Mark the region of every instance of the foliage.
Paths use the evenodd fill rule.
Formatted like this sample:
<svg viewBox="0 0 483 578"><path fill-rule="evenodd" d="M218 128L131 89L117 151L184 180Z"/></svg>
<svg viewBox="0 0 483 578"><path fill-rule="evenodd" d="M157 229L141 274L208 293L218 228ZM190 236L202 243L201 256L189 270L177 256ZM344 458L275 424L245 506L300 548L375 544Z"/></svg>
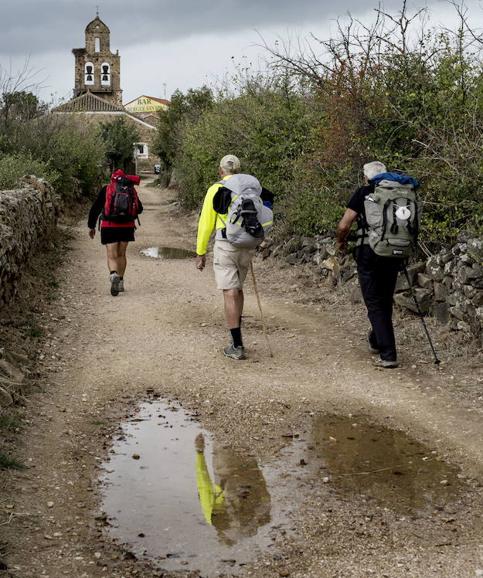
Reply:
<svg viewBox="0 0 483 578"><path fill-rule="evenodd" d="M154 146L156 154L160 157L161 165L161 177L167 185L168 184L174 167L178 150L181 135L180 134L183 124L190 123L196 123L203 114L211 109L213 105L213 95L210 89L206 87L202 87L199 89L189 89L185 95L180 91L175 91L171 98L170 105L166 110L160 111L157 128L158 129Z"/></svg>
<svg viewBox="0 0 483 578"><path fill-rule="evenodd" d="M59 178L59 174L51 169L48 164L40 160L33 158L31 154L27 153L19 153L11 155L6 155L0 158L0 190L5 190L14 188L20 179L26 175L34 175L40 178L44 178L54 185Z"/></svg>
<svg viewBox="0 0 483 578"><path fill-rule="evenodd" d="M455 6L459 25L453 30L425 30L424 13L409 14L404 0L400 11L396 16L376 9L374 21L369 25L349 19L346 25L340 23L337 36L327 41L316 39L306 45L299 43L299 52L294 54L282 44L267 48L272 57L272 67L267 75L237 75L237 93L220 92L209 105L191 117L183 106L177 104L172 112L175 124L168 124L169 113L164 113L165 135L171 131L166 163L175 167L182 203L191 209L199 205L208 185L216 180L217 163L224 154L231 153L241 157L244 171L253 173L277 195L279 232L307 234L332 232L350 193L361 183L361 168L364 163L376 159L383 161L391 169L399 169L418 177L423 183L423 237L426 242L450 241L462 229L481 231L481 205L483 198L483 71L481 59L482 39L470 28L467 12L459 5ZM178 95L181 104L185 96Z"/></svg>
<svg viewBox="0 0 483 578"><path fill-rule="evenodd" d="M96 127L69 115L49 114L47 105L40 102L34 94L25 90L0 92L0 188L12 188L24 174L33 174L47 179L64 199L71 200L83 195L91 195L99 183L105 170L104 157L105 146L99 135Z"/></svg>
<svg viewBox="0 0 483 578"><path fill-rule="evenodd" d="M111 170L118 168L128 169L133 157L133 146L139 139L139 134L137 130L133 125L128 123L122 116L114 121L102 123L100 130L100 136L105 145L106 157Z"/></svg>

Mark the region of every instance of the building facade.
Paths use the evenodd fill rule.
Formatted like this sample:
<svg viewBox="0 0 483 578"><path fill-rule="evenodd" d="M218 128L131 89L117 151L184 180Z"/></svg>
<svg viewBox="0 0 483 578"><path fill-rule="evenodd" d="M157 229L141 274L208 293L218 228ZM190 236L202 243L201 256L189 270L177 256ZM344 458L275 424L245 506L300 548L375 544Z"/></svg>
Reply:
<svg viewBox="0 0 483 578"><path fill-rule="evenodd" d="M120 59L119 52L112 53L110 47L110 31L108 27L98 16L87 25L85 32L85 47L72 50L75 57L75 77L74 98L86 93L90 92L115 105L122 106L122 94L120 76Z"/></svg>
<svg viewBox="0 0 483 578"><path fill-rule="evenodd" d="M154 164L159 163L159 158L153 155L153 142L156 135L156 112L169 104L166 100L143 96L123 107L122 100L120 57L119 52L112 53L110 47L110 30L97 14L95 19L90 22L85 29L85 48L73 49L75 65L73 98L52 110L57 114L74 114L80 117L83 115L87 123L102 123L113 121L120 116L135 126L139 134L139 143L133 143L133 157L139 170L152 171ZM146 107L144 111L138 110L142 106Z"/></svg>

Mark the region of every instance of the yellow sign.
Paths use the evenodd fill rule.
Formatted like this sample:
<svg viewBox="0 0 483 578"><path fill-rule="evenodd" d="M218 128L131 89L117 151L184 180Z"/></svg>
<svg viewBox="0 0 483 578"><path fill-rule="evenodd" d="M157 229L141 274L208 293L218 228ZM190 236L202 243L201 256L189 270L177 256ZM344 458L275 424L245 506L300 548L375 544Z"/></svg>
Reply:
<svg viewBox="0 0 483 578"><path fill-rule="evenodd" d="M156 112L160 110L165 110L167 107L167 105L154 99L145 96L141 96L135 100L125 105L125 109L129 112L134 113L141 113Z"/></svg>

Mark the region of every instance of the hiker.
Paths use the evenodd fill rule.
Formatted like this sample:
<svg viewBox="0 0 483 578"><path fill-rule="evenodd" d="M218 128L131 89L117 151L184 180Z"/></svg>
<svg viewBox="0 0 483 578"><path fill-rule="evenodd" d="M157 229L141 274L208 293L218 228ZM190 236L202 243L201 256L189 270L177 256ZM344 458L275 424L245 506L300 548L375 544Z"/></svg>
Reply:
<svg viewBox="0 0 483 578"><path fill-rule="evenodd" d="M392 318L393 296L399 271L405 266L405 261L412 253L416 244L419 221L419 215L415 192L419 185L415 179L400 173L388 173L384 164L378 161L373 161L363 166L365 184L354 192L349 201L345 212L338 226L336 234L338 252L342 254L346 252L348 236L352 225L357 219L358 227L355 255L361 291L368 311L368 316L372 327L368 335L369 352L380 355L377 365L384 368L398 368L397 353Z"/></svg>
<svg viewBox="0 0 483 578"><path fill-rule="evenodd" d="M112 296L117 296L120 292L124 292L124 276L127 264L126 253L128 243L134 241L135 221L144 209L134 186L140 184L140 177L135 175L128 175L121 169L117 169L112 173L110 183L101 189L89 212L88 225L90 238L94 239L96 232L96 224L100 217L100 226L101 243L106 246L107 254L107 262L109 271Z"/></svg>
<svg viewBox="0 0 483 578"><path fill-rule="evenodd" d="M205 522L209 525L214 527L221 542L227 545L233 545L245 538L256 535L259 529L269 523L271 519L271 498L267 488L266 481L254 457L241 452L237 452L214 441L212 451L212 467L214 475L212 480L206 461L204 436L201 432L195 439L196 461L196 478L198 493L201 509Z"/></svg>
<svg viewBox="0 0 483 578"><path fill-rule="evenodd" d="M216 229L213 264L217 288L223 291L226 322L231 336L231 342L223 351L225 356L235 360L241 360L246 358L241 331L241 325L244 302L243 285L256 249L263 241L273 222L271 207L273 203L273 194L262 187L257 179L250 175L240 174L241 166L240 160L235 155L226 155L221 159L218 172L221 180L210 187L206 194L198 225L196 266L201 272L205 267L209 240Z"/></svg>

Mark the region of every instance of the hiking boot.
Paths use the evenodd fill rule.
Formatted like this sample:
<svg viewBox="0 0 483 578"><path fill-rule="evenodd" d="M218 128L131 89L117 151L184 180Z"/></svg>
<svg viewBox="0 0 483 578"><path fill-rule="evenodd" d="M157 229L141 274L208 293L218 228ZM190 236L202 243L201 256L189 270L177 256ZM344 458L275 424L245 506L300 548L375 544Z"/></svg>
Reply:
<svg viewBox="0 0 483 578"><path fill-rule="evenodd" d="M242 346L235 347L232 343L223 350L225 356L236 360L242 360L246 358L245 353L244 347Z"/></svg>
<svg viewBox="0 0 483 578"><path fill-rule="evenodd" d="M125 280L121 279L119 281L119 292L123 292L125 291L124 286L124 281Z"/></svg>
<svg viewBox="0 0 483 578"><path fill-rule="evenodd" d="M370 331L367 338L368 344L368 349L371 354L379 354L380 352L379 348L374 344L372 331Z"/></svg>
<svg viewBox="0 0 483 578"><path fill-rule="evenodd" d="M111 289L111 294L112 296L116 296L118 295L120 290L119 288L121 279L117 273L113 273L110 275Z"/></svg>
<svg viewBox="0 0 483 578"><path fill-rule="evenodd" d="M397 361L398 360L387 360L379 359L375 362L377 367L386 368L397 368L399 365Z"/></svg>

